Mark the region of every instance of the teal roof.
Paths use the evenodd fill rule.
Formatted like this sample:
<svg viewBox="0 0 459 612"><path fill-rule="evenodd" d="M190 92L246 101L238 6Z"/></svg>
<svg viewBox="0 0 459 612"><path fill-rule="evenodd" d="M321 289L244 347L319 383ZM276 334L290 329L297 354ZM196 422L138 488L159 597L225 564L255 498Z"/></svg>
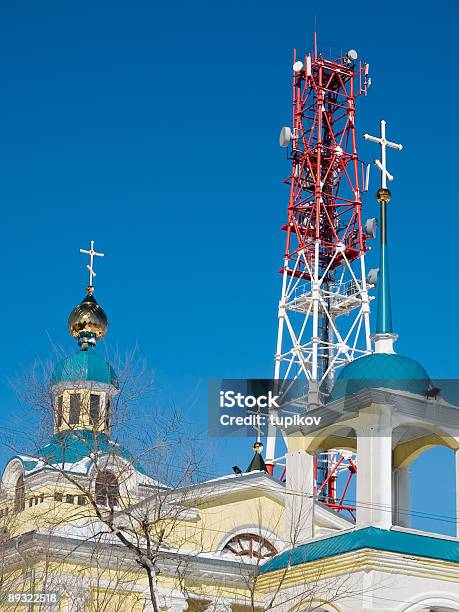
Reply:
<svg viewBox="0 0 459 612"><path fill-rule="evenodd" d="M436 559L459 563L459 541L450 540L393 530L384 530L374 527L369 527L362 529L358 529L338 535L304 544L294 549L283 552L267 561L260 569L261 573L265 573L309 562L331 557L353 551L367 548Z"/></svg>
<svg viewBox="0 0 459 612"><path fill-rule="evenodd" d="M81 351L61 361L56 367L52 375L51 380L52 385L62 382L75 382L79 381L98 382L106 384L110 384L118 388L118 382L116 374L110 364L91 350Z"/></svg>
<svg viewBox="0 0 459 612"><path fill-rule="evenodd" d="M45 462L45 467L58 464L76 464L79 462L87 461L86 470L86 474L92 465L91 453L97 453L100 455L105 455L109 454L118 456L127 460L140 472L145 473L141 466L135 461L130 453L117 443L111 441L104 432L95 433L89 430L73 430L55 434L47 445L37 451L36 457Z"/></svg>
<svg viewBox="0 0 459 612"><path fill-rule="evenodd" d="M430 387L430 378L423 366L413 359L395 354L375 353L358 358L351 362L342 369L337 378L330 397L330 401L353 395L366 388L384 388L405 391L420 395L425 395Z"/></svg>

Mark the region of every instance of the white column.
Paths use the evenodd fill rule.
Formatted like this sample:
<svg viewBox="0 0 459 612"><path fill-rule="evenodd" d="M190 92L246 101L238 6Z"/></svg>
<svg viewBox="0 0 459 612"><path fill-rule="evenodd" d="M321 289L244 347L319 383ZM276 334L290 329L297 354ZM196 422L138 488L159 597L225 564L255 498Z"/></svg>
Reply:
<svg viewBox="0 0 459 612"><path fill-rule="evenodd" d="M286 527L286 537L291 546L295 546L313 537L314 533L314 460L313 455L301 450L287 453L286 458L286 501L285 505Z"/></svg>
<svg viewBox="0 0 459 612"><path fill-rule="evenodd" d="M393 515L393 523L399 526L409 528L411 525L411 519L410 506L411 502L410 487L410 473L408 467L395 469L393 472L393 506L394 510Z"/></svg>
<svg viewBox="0 0 459 612"><path fill-rule="evenodd" d="M373 406L360 411L359 416L360 426L357 431L357 489L356 494L357 510L356 527L373 526L388 530L392 524L392 428L390 424L390 406Z"/></svg>

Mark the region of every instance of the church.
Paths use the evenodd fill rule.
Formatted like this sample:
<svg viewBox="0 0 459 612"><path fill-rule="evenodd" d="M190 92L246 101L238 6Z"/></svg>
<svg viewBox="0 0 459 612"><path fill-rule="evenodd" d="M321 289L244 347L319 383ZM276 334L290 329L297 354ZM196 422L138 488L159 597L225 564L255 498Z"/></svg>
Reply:
<svg viewBox="0 0 459 612"><path fill-rule="evenodd" d="M387 168L387 148L402 148L386 139L386 122L381 122L381 136L366 138L381 147L381 160L376 160L382 183L376 195L379 206L380 261L377 280L365 271L364 254L375 225L361 222L361 187L340 192L340 186L357 166L354 91L348 90L357 74L365 90L368 67L358 63L355 50L331 62L316 51L293 63L295 125L281 132L281 145L289 148L291 197L286 230L289 249L284 263L275 380L289 380L304 375L309 382L305 396L297 399L296 406L319 418L309 429L295 425L280 432L286 446L280 461L275 452L277 431L266 431L266 455L259 435L249 468L208 480L193 478L192 463L169 464L176 478L158 477L162 473L112 435L124 415L120 407L125 387L123 379L98 350L108 329L108 317L94 295L94 241L84 253L89 256L89 281L85 297L69 314L68 328L77 345L74 353L57 363L46 382L49 400L50 434L42 447L12 456L3 471L0 495L1 561L1 609L64 612L181 611L356 611L438 612L459 611L459 500L456 511L456 538L417 530L410 526L410 464L426 450L441 444L456 452L456 493L459 489L459 408L445 400L420 363L395 351L396 334L392 324L388 256L387 208L392 196L386 185L392 178ZM342 466L355 478L355 501L344 503L346 492L337 476ZM369 335L370 288L377 287L377 324ZM311 324L311 336L304 342L295 330L294 317L300 318L301 334ZM353 277L345 286L339 279L339 269ZM350 339L361 329L363 344ZM347 328L337 322L346 314ZM336 127L343 113L344 129Z"/></svg>

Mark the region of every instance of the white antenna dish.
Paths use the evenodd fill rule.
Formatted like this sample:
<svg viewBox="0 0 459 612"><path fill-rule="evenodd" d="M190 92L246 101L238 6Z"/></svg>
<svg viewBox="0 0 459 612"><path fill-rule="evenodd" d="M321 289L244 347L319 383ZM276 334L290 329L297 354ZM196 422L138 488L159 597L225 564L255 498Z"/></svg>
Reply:
<svg viewBox="0 0 459 612"><path fill-rule="evenodd" d="M358 56L358 54L356 50L354 49L350 49L347 53L346 55L347 57L350 61L353 61L357 60Z"/></svg>
<svg viewBox="0 0 459 612"><path fill-rule="evenodd" d="M376 238L377 233L378 221L376 218L370 218L365 222L364 229L365 233L373 238Z"/></svg>
<svg viewBox="0 0 459 612"><path fill-rule="evenodd" d="M288 127L282 127L279 138L279 145L284 148L288 147L288 146L291 141L293 137L291 129Z"/></svg>
<svg viewBox="0 0 459 612"><path fill-rule="evenodd" d="M379 273L379 268L369 269L366 280L368 284L373 286L374 287L378 286L377 285Z"/></svg>
<svg viewBox="0 0 459 612"><path fill-rule="evenodd" d="M296 61L293 65L293 71L297 74L301 73L303 70L304 66L302 62L300 61Z"/></svg>

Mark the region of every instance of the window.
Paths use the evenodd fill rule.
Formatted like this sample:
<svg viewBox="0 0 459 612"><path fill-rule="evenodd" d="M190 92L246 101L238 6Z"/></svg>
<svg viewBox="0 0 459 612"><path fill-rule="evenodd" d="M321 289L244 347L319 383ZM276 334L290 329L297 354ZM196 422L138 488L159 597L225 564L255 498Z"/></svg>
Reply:
<svg viewBox="0 0 459 612"><path fill-rule="evenodd" d="M40 498L40 503L43 503L44 501L44 495L43 493L41 494L39 500Z"/></svg>
<svg viewBox="0 0 459 612"><path fill-rule="evenodd" d="M246 556L250 558L261 559L265 559L274 556L277 552L276 548L266 539L261 536L254 534L242 534L234 537L226 544L223 550L228 551L237 556Z"/></svg>
<svg viewBox="0 0 459 612"><path fill-rule="evenodd" d="M79 423L80 415L81 398L80 394L74 393L70 395L70 398L69 424L74 425Z"/></svg>
<svg viewBox="0 0 459 612"><path fill-rule="evenodd" d="M86 505L86 503L87 501L85 496L83 495L79 495L78 498L78 502L77 500L78 505L83 506L81 505Z"/></svg>
<svg viewBox="0 0 459 612"><path fill-rule="evenodd" d="M14 507L15 511L22 511L25 507L25 492L24 477L21 473L16 482L15 489L15 496Z"/></svg>
<svg viewBox="0 0 459 612"><path fill-rule="evenodd" d="M111 508L118 505L119 497L119 488L116 476L111 471L102 471L97 475L95 487L96 499L96 503L99 505L107 506Z"/></svg>
<svg viewBox="0 0 459 612"><path fill-rule="evenodd" d="M111 403L110 399L106 395L105 406L105 431L108 432L110 428L111 407Z"/></svg>
<svg viewBox="0 0 459 612"><path fill-rule="evenodd" d="M32 497L30 498L29 499L28 506L31 507L32 507L33 503L33 497Z"/></svg>
<svg viewBox="0 0 459 612"><path fill-rule="evenodd" d="M66 503L73 504L74 502L74 495L68 494L66 496Z"/></svg>
<svg viewBox="0 0 459 612"><path fill-rule="evenodd" d="M60 502L64 501L63 500L63 494L60 492L55 492L54 495L54 500Z"/></svg>
<svg viewBox="0 0 459 612"><path fill-rule="evenodd" d="M98 425L100 421L100 396L96 394L90 394L90 407L89 418L90 424Z"/></svg>
<svg viewBox="0 0 459 612"><path fill-rule="evenodd" d="M63 397L64 396L60 395L57 400L56 421L56 427L59 427L58 428L62 426L63 418Z"/></svg>

